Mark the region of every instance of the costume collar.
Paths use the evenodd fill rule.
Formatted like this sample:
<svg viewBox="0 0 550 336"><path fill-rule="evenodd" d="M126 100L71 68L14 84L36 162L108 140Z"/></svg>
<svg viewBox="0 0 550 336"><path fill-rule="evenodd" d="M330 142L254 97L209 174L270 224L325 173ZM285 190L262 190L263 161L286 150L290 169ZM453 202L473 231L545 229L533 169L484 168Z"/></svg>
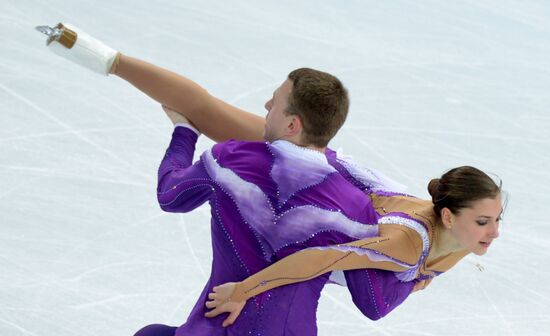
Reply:
<svg viewBox="0 0 550 336"><path fill-rule="evenodd" d="M286 140L277 140L273 142L270 145L281 150L288 153L294 154L303 159L309 161L317 161L324 164L329 165L328 160L325 154L315 150L300 146Z"/></svg>

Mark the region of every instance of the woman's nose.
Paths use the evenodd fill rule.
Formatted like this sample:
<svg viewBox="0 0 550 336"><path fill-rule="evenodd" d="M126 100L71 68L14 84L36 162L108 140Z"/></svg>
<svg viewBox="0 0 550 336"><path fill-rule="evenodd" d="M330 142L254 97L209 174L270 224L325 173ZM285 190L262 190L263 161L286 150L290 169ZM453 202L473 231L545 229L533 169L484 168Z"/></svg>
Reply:
<svg viewBox="0 0 550 336"><path fill-rule="evenodd" d="M499 231L499 226L500 226L498 222L495 222L492 226L490 233L489 233L491 238L494 239L498 238L500 234Z"/></svg>

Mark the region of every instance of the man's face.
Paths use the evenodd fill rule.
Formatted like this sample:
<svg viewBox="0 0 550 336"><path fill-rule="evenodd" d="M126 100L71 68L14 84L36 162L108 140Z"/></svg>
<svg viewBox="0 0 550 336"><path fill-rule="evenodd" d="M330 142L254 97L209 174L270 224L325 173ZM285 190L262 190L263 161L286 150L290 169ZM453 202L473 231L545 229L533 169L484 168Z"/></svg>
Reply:
<svg viewBox="0 0 550 336"><path fill-rule="evenodd" d="M264 138L266 141L271 142L286 137L288 128L286 127L292 122L292 116L286 115L289 97L292 90L292 82L287 79L282 84L282 85L275 90L271 99L264 104L267 111Z"/></svg>

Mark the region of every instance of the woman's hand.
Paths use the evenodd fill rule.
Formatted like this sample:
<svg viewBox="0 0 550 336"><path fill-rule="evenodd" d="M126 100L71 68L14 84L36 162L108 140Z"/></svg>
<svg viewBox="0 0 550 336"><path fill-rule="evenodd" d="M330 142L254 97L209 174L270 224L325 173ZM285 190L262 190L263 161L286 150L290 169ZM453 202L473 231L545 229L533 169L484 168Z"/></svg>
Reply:
<svg viewBox="0 0 550 336"><path fill-rule="evenodd" d="M234 323L244 307L247 301L234 301L230 299L235 290L237 283L230 282L214 287L213 292L209 293L208 298L211 300L206 302L206 308L213 309L206 313L205 316L210 318L215 317L223 313L229 313L229 316L223 321L222 326L226 327Z"/></svg>
<svg viewBox="0 0 550 336"><path fill-rule="evenodd" d="M429 285L433 278L430 278L430 279L418 281L414 286L412 291L410 292L413 293L422 290L423 290Z"/></svg>
<svg viewBox="0 0 550 336"><path fill-rule="evenodd" d="M162 105L163 110L172 122L174 125L178 123L182 123L191 124L189 120L185 117L176 111L169 107L164 105Z"/></svg>

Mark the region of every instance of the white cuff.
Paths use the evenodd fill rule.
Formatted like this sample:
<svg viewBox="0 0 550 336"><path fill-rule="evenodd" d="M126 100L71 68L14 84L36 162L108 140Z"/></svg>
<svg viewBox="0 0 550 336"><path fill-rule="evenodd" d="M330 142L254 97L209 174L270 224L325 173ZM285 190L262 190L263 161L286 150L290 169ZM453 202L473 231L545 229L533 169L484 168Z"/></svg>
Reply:
<svg viewBox="0 0 550 336"><path fill-rule="evenodd" d="M65 24L66 28L73 31L77 34L76 42L70 50L56 40L48 45L49 49L60 56L97 73L104 75L108 75L114 61L118 52L105 44L82 31L80 29L69 24Z"/></svg>
<svg viewBox="0 0 550 336"><path fill-rule="evenodd" d="M177 123L176 122L175 127L184 127L192 131L198 136L202 135L201 134L198 130L189 124L187 123Z"/></svg>

